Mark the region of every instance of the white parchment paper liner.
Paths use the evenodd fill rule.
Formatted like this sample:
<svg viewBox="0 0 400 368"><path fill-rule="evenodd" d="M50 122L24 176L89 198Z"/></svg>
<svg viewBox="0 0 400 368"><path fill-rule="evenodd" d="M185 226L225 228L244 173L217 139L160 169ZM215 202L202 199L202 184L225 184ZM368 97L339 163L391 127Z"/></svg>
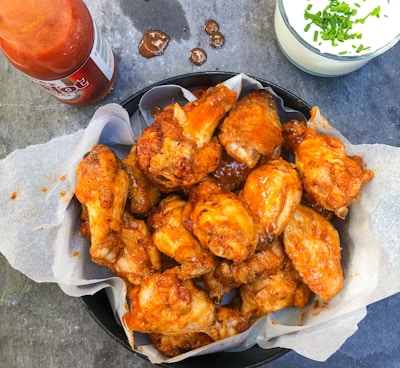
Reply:
<svg viewBox="0 0 400 368"><path fill-rule="evenodd" d="M105 105L97 110L87 128L71 135L58 137L45 144L32 146L13 152L0 162L0 250L12 266L36 282L56 282L66 294L73 296L90 295L105 287L115 314L121 317L126 310L124 283L105 268L91 262L87 243L79 233L79 205L73 198L76 180L75 171L78 164L91 147L98 143L109 145L120 155L126 154L132 144L147 124L151 123L151 107L173 100L194 99L193 94L176 86L162 86L147 93L140 102L140 108L131 119L123 108L116 104ZM400 171L397 166L400 161L400 148L383 145L352 145L325 121L318 128L340 138L346 145L348 153L360 155L375 173L375 178L365 186L358 201L351 206L348 219L340 224L343 251L342 255L345 278L345 283L341 292L327 304L315 301L303 310L288 308L260 319L252 328L243 333L171 359L167 359L150 345L144 345L139 348L154 363L178 361L197 354L204 354L224 350L240 351L257 344L264 348L282 347L292 349L310 359L324 361L336 351L357 329L357 323L365 317L367 305L394 294L400 291L400 268L397 263L400 258L400 200ZM241 74L225 82L229 87L239 91L263 87L259 83L245 75ZM302 117L295 112L279 108L284 121ZM142 341L143 337L135 335L135 342Z"/></svg>

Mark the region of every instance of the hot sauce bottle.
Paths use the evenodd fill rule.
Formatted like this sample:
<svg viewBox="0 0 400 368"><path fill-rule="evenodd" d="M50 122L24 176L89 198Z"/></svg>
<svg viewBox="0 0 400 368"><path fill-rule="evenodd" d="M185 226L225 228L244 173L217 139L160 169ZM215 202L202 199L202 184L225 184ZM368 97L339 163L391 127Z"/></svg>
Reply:
<svg viewBox="0 0 400 368"><path fill-rule="evenodd" d="M67 104L78 105L95 103L105 97L113 85L116 75L116 60L111 48L94 23L88 9L82 0L0 0L0 48L8 60L18 69L43 87L57 99Z"/></svg>

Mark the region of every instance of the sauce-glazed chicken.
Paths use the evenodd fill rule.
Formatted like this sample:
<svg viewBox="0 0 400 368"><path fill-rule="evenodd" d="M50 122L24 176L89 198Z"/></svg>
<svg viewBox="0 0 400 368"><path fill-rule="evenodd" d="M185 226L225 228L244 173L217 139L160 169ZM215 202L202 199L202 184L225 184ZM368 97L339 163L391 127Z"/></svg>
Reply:
<svg viewBox="0 0 400 368"><path fill-rule="evenodd" d="M241 99L229 113L228 117L222 122L218 137L228 154L239 162L245 164L250 168L254 168L261 158L268 158L275 154L279 154L279 150L282 143L281 123L276 105L270 93L264 90L258 90L249 93Z"/></svg>
<svg viewBox="0 0 400 368"><path fill-rule="evenodd" d="M277 107L270 93L264 90L251 92L236 101L237 94L222 84L202 92L198 99L182 106L175 103L167 106L156 115L153 124L145 129L127 157L119 159L108 147L97 144L78 166L75 195L82 205L80 228L83 236L89 241L92 260L107 267L126 282L130 309L123 317L126 326L135 332L147 334L154 346L167 356L175 356L245 331L260 317L286 307L304 308L313 297L327 302L339 293L345 281L341 264L341 246L338 232L329 220L333 217L345 218L349 207L357 197L363 185L373 178L372 171L365 169L361 158L347 156L343 143L327 134L320 134L303 122L292 121L281 125ZM322 119L315 107L312 112L312 119ZM287 151L288 157L281 153L282 143ZM296 162L289 162L291 152Z"/></svg>
<svg viewBox="0 0 400 368"><path fill-rule="evenodd" d="M164 192L168 192L189 187L197 183L208 174L215 170L219 163L222 152L221 146L212 140L214 132L219 122L235 103L237 94L221 84L205 91L198 99L181 107L177 104L170 105L157 115L152 125L145 129L137 144L137 162L140 169Z"/></svg>
<svg viewBox="0 0 400 368"><path fill-rule="evenodd" d="M284 125L283 132L285 146L295 154L297 171L299 171L305 192L319 205L327 210L332 211L340 218L344 219L347 215L348 211L348 207L357 197L363 184L371 180L374 177L372 171L363 168L363 162L360 157L352 156L348 156L343 143L339 140L327 134L319 134L313 129L306 126L303 122L291 121Z"/></svg>

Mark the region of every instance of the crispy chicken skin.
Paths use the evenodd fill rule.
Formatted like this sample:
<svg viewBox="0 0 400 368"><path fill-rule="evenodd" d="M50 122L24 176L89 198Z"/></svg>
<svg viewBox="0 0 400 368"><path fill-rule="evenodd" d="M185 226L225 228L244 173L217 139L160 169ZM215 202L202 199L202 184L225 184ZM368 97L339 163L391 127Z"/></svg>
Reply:
<svg viewBox="0 0 400 368"><path fill-rule="evenodd" d="M214 324L206 333L215 341L217 341L240 333L246 330L250 327L249 318L241 313L240 310L232 308L225 306L216 306L216 320Z"/></svg>
<svg viewBox="0 0 400 368"><path fill-rule="evenodd" d="M130 185L128 195L127 207L130 213L134 215L144 216L149 213L152 208L160 201L161 194L157 187L153 185L150 181L138 167L136 161L136 145L133 145L129 154L129 155L122 159L123 166L130 178Z"/></svg>
<svg viewBox="0 0 400 368"><path fill-rule="evenodd" d="M281 125L276 104L269 92L264 90L258 90L249 93L238 101L221 124L218 136L221 143L230 156L251 168L255 167L262 156L268 158L272 155L279 149L282 143Z"/></svg>
<svg viewBox="0 0 400 368"><path fill-rule="evenodd" d="M257 318L267 314L284 308L290 306L297 307L295 306L304 307L308 302L310 295L309 289L303 284L299 275L289 258L285 257L285 259L277 272L271 275L267 273L250 283L241 285L240 289L240 293L242 300L242 305L241 310L242 314L253 318Z"/></svg>
<svg viewBox="0 0 400 368"><path fill-rule="evenodd" d="M183 210L187 202L176 194L171 194L160 202L159 206L155 209L149 217L148 223L154 244L161 252L174 259L180 264L179 275L180 279L186 279L200 276L211 271L215 265L215 258L208 250L201 246L194 236L183 226Z"/></svg>
<svg viewBox="0 0 400 368"><path fill-rule="evenodd" d="M213 271L203 276L202 279L209 295L215 303L220 303L224 295L243 284L252 282L263 275L275 273L281 265L285 257L283 245L279 238L275 238L272 244L263 244L261 248L259 243L256 252L245 261L238 263L233 262L222 258L218 259L217 265Z"/></svg>
<svg viewBox="0 0 400 368"><path fill-rule="evenodd" d="M308 127L303 123L292 121L283 126L283 131L285 146L294 152L296 160L296 166L300 174L304 190L316 203L326 209L335 213L337 217L344 219L347 215L349 206L357 197L363 184L369 182L373 177L373 172L364 168L362 158L354 156L352 157L347 155L343 143L339 140L327 134L319 134L313 129Z"/></svg>
<svg viewBox="0 0 400 368"><path fill-rule="evenodd" d="M107 265L116 261L121 246L120 237L122 226L122 220L130 183L127 173L123 170L122 163L108 147L101 145L96 145L92 149L87 157L82 160L77 169L77 182L75 192L77 199L86 207L90 228L91 243L90 250L93 261L100 264Z"/></svg>
<svg viewBox="0 0 400 368"><path fill-rule="evenodd" d="M258 241L258 233L252 216L245 203L235 194L226 190L217 182L211 178L207 178L191 189L188 203L184 211L184 223L187 229L192 232L203 246L217 256L231 260L234 262L241 262L254 254Z"/></svg>
<svg viewBox="0 0 400 368"><path fill-rule="evenodd" d="M123 219L121 234L121 244L122 248L114 265L112 263L112 268L116 275L119 276L133 285L137 285L157 271L161 271L161 256L159 252L152 242L150 234L144 221L137 219L125 212Z"/></svg>
<svg viewBox="0 0 400 368"><path fill-rule="evenodd" d="M184 134L195 140L197 146L201 148L205 144L211 141L214 132L219 123L226 113L230 111L235 104L237 97L237 93L231 90L223 84L219 84L214 87L210 87L201 94L199 98L185 105L181 109L179 105L175 105L175 117L183 128Z"/></svg>
<svg viewBox="0 0 400 368"><path fill-rule="evenodd" d="M236 92L232 91L223 85L219 85L208 90L198 99L181 107L176 104L170 105L157 115L152 125L145 129L138 141L136 150L138 166L164 193L189 187L202 179L208 174L215 170L219 163L222 153L222 149L219 143L212 141L213 134L219 122L225 114L234 104L236 100Z"/></svg>
<svg viewBox="0 0 400 368"><path fill-rule="evenodd" d="M211 337L204 333L191 332L193 333L177 334L170 335L160 334L148 334L148 335L156 349L162 352L165 356L173 357L209 344L215 341Z"/></svg>
<svg viewBox="0 0 400 368"><path fill-rule="evenodd" d="M206 329L206 332L196 332L180 334L149 334L149 336L156 348L168 356L175 356L211 343L237 334L242 332L249 328L249 320L241 314L239 310L222 306L216 306L216 319L213 325Z"/></svg>
<svg viewBox="0 0 400 368"><path fill-rule="evenodd" d="M198 289L194 284L192 280L181 280L174 270L168 270L161 273L157 273L149 277L145 280L139 286L135 286L129 294L131 313L125 315L124 317L127 324L132 330L144 333L178 334L207 331L215 322L217 317L215 307L206 292Z"/></svg>
<svg viewBox="0 0 400 368"><path fill-rule="evenodd" d="M218 304L222 302L222 297L241 284L234 279L231 275L226 275L222 274L222 265L225 260L222 258L217 258L216 267L210 272L204 275L203 275L201 279L208 294L214 303Z"/></svg>
<svg viewBox="0 0 400 368"><path fill-rule="evenodd" d="M292 218L286 227L283 233L283 240L286 253L289 257L305 283L311 290L325 301L327 301L333 297L341 290L344 280L342 269L340 262L341 256L341 250L339 236L338 232L330 222L321 215L312 209L302 204L298 207Z"/></svg>
<svg viewBox="0 0 400 368"><path fill-rule="evenodd" d="M220 267L220 272L223 278L232 278L236 281L238 285L252 282L262 275L267 273L272 274L278 270L282 263L285 257L285 253L283 245L279 238L275 238L271 244L264 244L262 248L258 250L246 260L238 264L231 263L226 261L222 261Z"/></svg>
<svg viewBox="0 0 400 368"><path fill-rule="evenodd" d="M268 240L280 234L290 219L296 208L300 202L302 194L302 185L298 174L291 164L280 158L275 158L260 166L254 170L248 177L241 193L243 199L249 207L259 228L261 238Z"/></svg>

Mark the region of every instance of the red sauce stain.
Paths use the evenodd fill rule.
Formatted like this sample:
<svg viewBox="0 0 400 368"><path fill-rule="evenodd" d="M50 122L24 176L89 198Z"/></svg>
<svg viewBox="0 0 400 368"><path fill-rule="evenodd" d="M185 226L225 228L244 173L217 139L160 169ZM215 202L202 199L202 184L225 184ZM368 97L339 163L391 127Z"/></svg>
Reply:
<svg viewBox="0 0 400 368"><path fill-rule="evenodd" d="M18 192L16 191L12 193L10 197L11 200L16 200L17 198Z"/></svg>
<svg viewBox="0 0 400 368"><path fill-rule="evenodd" d="M60 177L60 181L65 181L66 179L66 175L64 175Z"/></svg>
<svg viewBox="0 0 400 368"><path fill-rule="evenodd" d="M75 257L79 257L80 253L78 251L74 251L76 252L73 252L72 256Z"/></svg>
<svg viewBox="0 0 400 368"><path fill-rule="evenodd" d="M44 193L48 192L47 191L47 188L46 187L42 187L41 191Z"/></svg>
<svg viewBox="0 0 400 368"><path fill-rule="evenodd" d="M64 191L61 191L60 193L60 197L62 197L62 198L66 196L68 194Z"/></svg>

